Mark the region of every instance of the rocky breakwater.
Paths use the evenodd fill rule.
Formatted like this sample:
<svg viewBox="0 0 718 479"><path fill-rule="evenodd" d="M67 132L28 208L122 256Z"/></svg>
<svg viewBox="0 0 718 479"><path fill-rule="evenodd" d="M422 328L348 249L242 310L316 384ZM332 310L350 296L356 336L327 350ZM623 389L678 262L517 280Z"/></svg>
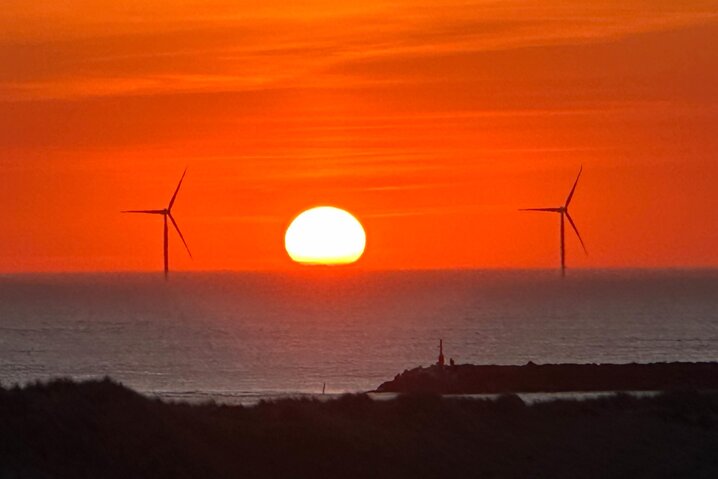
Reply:
<svg viewBox="0 0 718 479"><path fill-rule="evenodd" d="M538 365L530 362L521 366L460 364L462 365L418 367L399 374L392 380L380 385L375 392L458 394L494 394L528 392L647 391L682 390L718 390L718 363L714 362L689 363L691 362L608 364L548 364Z"/></svg>

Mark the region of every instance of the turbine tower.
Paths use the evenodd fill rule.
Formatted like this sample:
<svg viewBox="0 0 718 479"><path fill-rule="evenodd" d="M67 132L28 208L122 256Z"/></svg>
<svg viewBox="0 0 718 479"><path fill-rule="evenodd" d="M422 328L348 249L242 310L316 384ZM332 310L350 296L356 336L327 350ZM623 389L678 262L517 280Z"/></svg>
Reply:
<svg viewBox="0 0 718 479"><path fill-rule="evenodd" d="M174 193L167 207L167 208L159 210L130 210L122 211L122 213L133 213L159 215L163 215L164 227L164 234L163 238L164 252L164 275L166 280L168 278L169 268L168 235L168 217L177 232L191 258L193 258L186 241L171 212L172 208L185 176L187 169L185 169Z"/></svg>
<svg viewBox="0 0 718 479"><path fill-rule="evenodd" d="M564 277L566 268L565 261L565 235L564 218L568 219L580 242L586 255L588 254L586 247L576 226L569 213L568 209L582 172L582 166L581 168L571 190L563 206L551 208L534 208L520 209L520 211L533 211L559 213L560 215L560 244L561 266L561 273Z"/></svg>

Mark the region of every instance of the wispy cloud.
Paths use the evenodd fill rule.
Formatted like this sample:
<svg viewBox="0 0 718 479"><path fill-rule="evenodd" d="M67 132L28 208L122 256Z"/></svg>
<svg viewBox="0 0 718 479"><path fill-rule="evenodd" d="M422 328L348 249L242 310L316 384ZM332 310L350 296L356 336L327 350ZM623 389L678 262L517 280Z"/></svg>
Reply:
<svg viewBox="0 0 718 479"><path fill-rule="evenodd" d="M0 72L0 98L7 100L119 95L238 91L292 87L317 88L338 88L394 82L441 81L448 73L437 63L430 72L418 66L421 58L446 58L451 55L507 49L604 41L630 35L716 21L717 14L711 2L682 2L679 6L636 0L620 4L587 2L505 2L483 1L444 3L422 1L407 5L377 1L358 7L341 7L328 2L304 2L291 9L277 1L262 7L253 2L185 2L179 7L162 1L130 2L82 1L70 5L43 1L44 7L14 0L0 14L0 54L4 67Z"/></svg>

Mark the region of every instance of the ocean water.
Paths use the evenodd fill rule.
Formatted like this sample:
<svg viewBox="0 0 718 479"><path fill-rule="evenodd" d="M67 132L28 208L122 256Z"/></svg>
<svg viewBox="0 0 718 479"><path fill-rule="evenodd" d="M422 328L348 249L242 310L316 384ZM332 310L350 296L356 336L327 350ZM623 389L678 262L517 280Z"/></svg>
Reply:
<svg viewBox="0 0 718 479"><path fill-rule="evenodd" d="M363 272L343 269L321 268L289 273L176 273L166 283L159 274L9 275L0 277L0 381L4 386L60 376L78 378L110 376L146 394L175 399L235 402L320 392L324 383L329 394L371 390L403 370L436 361L439 337L444 339L445 355L459 363L510 364L566 362L718 361L718 271L572 271L563 281L555 271L483 271Z"/></svg>

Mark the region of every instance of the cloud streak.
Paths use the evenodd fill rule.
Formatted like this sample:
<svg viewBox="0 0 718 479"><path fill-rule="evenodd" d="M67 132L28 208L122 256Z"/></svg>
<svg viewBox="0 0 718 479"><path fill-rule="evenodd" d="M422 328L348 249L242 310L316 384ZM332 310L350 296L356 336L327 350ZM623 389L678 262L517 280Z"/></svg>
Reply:
<svg viewBox="0 0 718 479"><path fill-rule="evenodd" d="M362 12L356 8L340 9L321 2L309 2L289 11L279 6L258 10L246 4L216 1L202 6L171 7L167 2L152 0L144 6L133 2L123 9L106 2L80 2L72 7L34 8L15 1L0 15L0 26L6 27L0 41L0 57L5 67L0 72L0 99L21 100L117 95L236 91L293 87L326 88L368 85L387 82L430 81L443 78L441 67L432 76L421 70L400 77L363 74L346 66L379 63L390 72L424 59L499 50L611 41L625 36L716 22L716 10L707 2L682 2L680 6L659 5L649 8L645 1L632 1L618 8L610 3L597 5L587 1L573 2L568 9L564 2L499 2L479 1L449 5L423 1L409 7L387 2L370 2Z"/></svg>

